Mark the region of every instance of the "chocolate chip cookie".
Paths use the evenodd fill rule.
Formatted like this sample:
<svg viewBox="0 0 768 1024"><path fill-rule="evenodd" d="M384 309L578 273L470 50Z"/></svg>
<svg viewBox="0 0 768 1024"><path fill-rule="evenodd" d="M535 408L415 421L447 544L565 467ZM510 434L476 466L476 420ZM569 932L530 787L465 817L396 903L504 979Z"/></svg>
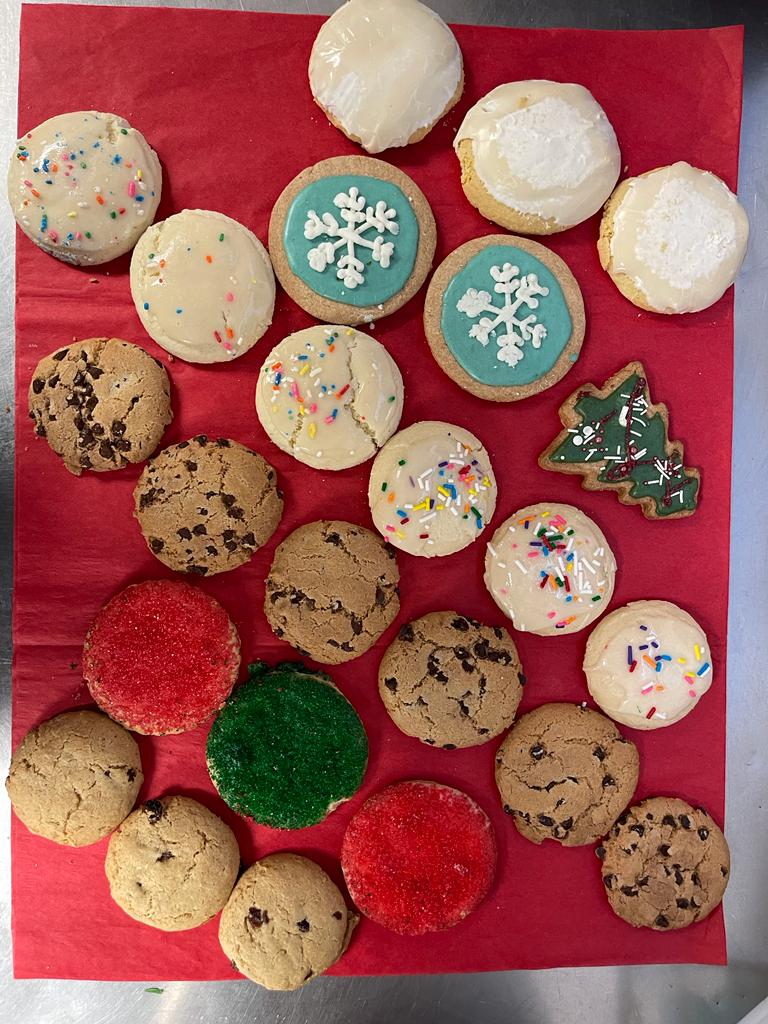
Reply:
<svg viewBox="0 0 768 1024"><path fill-rule="evenodd" d="M514 642L503 628L486 626L453 610L430 613L403 626L385 653L379 669L379 690L387 712L401 731L428 744L450 749L477 745L492 739L511 724L522 695L523 675Z"/></svg>
<svg viewBox="0 0 768 1024"><path fill-rule="evenodd" d="M678 798L654 797L633 806L619 818L606 840L596 851L602 862L602 878L611 908L617 915L636 927L646 927L662 931L683 928L708 916L721 902L730 875L730 852L724 836L711 817L702 808L695 808Z"/></svg>
<svg viewBox="0 0 768 1024"><path fill-rule="evenodd" d="M496 756L496 781L505 811L511 815L520 834L536 844L552 838L566 847L590 844L604 834L632 798L638 780L639 760L636 746L622 736L612 722L600 714L583 706L559 703L541 705L519 719L503 742Z"/></svg>
<svg viewBox="0 0 768 1024"><path fill-rule="evenodd" d="M283 500L274 469L261 455L236 442L224 438L212 439L202 434L161 451L145 468L134 491L135 515L150 549L160 561L176 571L203 576L231 570L248 561L257 549L268 541L279 524L283 509Z"/></svg>
<svg viewBox="0 0 768 1024"><path fill-rule="evenodd" d="M275 853L253 864L240 878L221 915L219 937L223 951L230 959L232 967L267 989L284 991L297 989L325 971L345 952L359 917L348 910L342 894L325 872L313 861L293 853Z"/></svg>
<svg viewBox="0 0 768 1024"><path fill-rule="evenodd" d="M111 838L105 864L111 897L126 914L143 923L165 931L178 931L195 927L210 919L223 907L230 895L239 870L240 856L236 838L228 826L204 806L189 797L169 796L148 801L129 816Z"/></svg>
<svg viewBox="0 0 768 1024"><path fill-rule="evenodd" d="M91 710L61 713L29 731L16 749L11 761L6 787L15 812L31 832L61 844L76 847L85 846L97 842L116 828L130 812L143 781L139 748L130 733L107 716Z"/></svg>
<svg viewBox="0 0 768 1024"><path fill-rule="evenodd" d="M29 388L29 415L34 421L37 435L44 438L72 473L79 476L83 470L107 471L144 461L154 452L172 416L169 378L163 365L139 347L116 338L91 338L65 347L44 358L36 367Z"/></svg>
<svg viewBox="0 0 768 1024"><path fill-rule="evenodd" d="M294 646L300 653L321 663L337 664L351 660L366 652L394 620L399 610L399 573L394 550L369 530L347 522L326 520L310 523L298 528L278 546L266 581L265 614L275 634Z"/></svg>

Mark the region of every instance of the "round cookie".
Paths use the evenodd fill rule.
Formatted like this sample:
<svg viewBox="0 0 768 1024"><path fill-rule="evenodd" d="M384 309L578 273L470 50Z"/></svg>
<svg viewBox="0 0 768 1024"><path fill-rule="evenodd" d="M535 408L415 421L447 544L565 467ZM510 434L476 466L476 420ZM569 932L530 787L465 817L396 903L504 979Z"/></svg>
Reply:
<svg viewBox="0 0 768 1024"><path fill-rule="evenodd" d="M111 833L130 812L143 782L143 777L139 748L129 733L106 716L93 711L84 710L61 714L44 722L27 733L15 751L11 760L6 786L15 813L31 832L61 844L76 847L91 845Z"/></svg>
<svg viewBox="0 0 768 1024"><path fill-rule="evenodd" d="M336 127L372 154L413 143L425 137L436 123L458 102L463 90L463 68L461 51L451 30L436 13L416 0L348 0L322 26L314 42L309 62L309 82L314 99Z"/></svg>
<svg viewBox="0 0 768 1024"><path fill-rule="evenodd" d="M639 758L635 744L621 736L614 724L598 713L580 705L552 703L543 705L524 715L515 723L497 752L495 773L497 786L505 812L512 815L518 833L537 845L550 838L565 846L580 846L592 843L605 834L634 795L639 773Z"/></svg>
<svg viewBox="0 0 768 1024"><path fill-rule="evenodd" d="M29 390L30 417L34 420L36 434L44 438L72 473L79 475L85 469L99 472L122 468L126 465L143 461L155 451L172 416L169 378L163 365L139 347L116 338L91 338L58 350L40 361L34 371Z"/></svg>
<svg viewBox="0 0 768 1024"><path fill-rule="evenodd" d="M604 712L619 723L638 729L648 730L670 726L687 715L711 686L712 678L712 660L705 633L689 614L674 604L664 601L649 600L634 602L613 611L602 620L588 638L583 665L590 694Z"/></svg>
<svg viewBox="0 0 768 1024"><path fill-rule="evenodd" d="M136 732L155 735L182 732L199 727L223 704L235 684L240 662L240 645L237 631L219 602L186 583L173 580L152 580L129 586L112 598L98 613L86 636L83 653L83 676L96 703L115 720Z"/></svg>
<svg viewBox="0 0 768 1024"><path fill-rule="evenodd" d="M603 533L593 520L571 505L547 502L528 506L517 511L498 528L487 547L484 582L495 602L512 621L516 629L548 637L576 632L589 625L604 612L612 597L617 566L614 556Z"/></svg>
<svg viewBox="0 0 768 1024"><path fill-rule="evenodd" d="M261 368L256 389L256 407L259 419L270 439L282 450L292 455L299 461L318 469L341 470L369 460L398 427L403 405L403 381L397 365L384 347L368 335L344 326L327 327L317 325L288 336L273 349Z"/></svg>
<svg viewBox="0 0 768 1024"><path fill-rule="evenodd" d="M424 308L425 333L434 358L446 374L463 389L483 399L499 402L514 402L547 389L564 377L578 359L585 331L585 314L581 290L567 265L555 253L534 241L510 235L488 235L462 244L441 263L430 282Z"/></svg>
<svg viewBox="0 0 768 1024"><path fill-rule="evenodd" d="M633 806L620 817L605 841L596 851L601 861L602 879L611 908L621 918L636 927L647 927L661 931L683 928L707 917L721 902L730 875L730 852L723 833L710 816L701 808L694 808L681 799L669 797L653 797Z"/></svg>
<svg viewBox="0 0 768 1024"><path fill-rule="evenodd" d="M312 316L329 323L351 325L370 323L399 309L419 290L431 268L436 242L435 220L428 201L413 180L390 164L367 157L345 156L323 160L305 169L284 189L273 208L269 228L269 246L277 277L288 295Z"/></svg>
<svg viewBox="0 0 768 1024"><path fill-rule="evenodd" d="M600 227L598 250L601 263L623 295L640 308L666 314L692 312L705 309L715 303L734 282L745 255L749 231L747 214L736 197L719 177L681 161L623 181L614 192L606 206Z"/></svg>
<svg viewBox="0 0 768 1024"><path fill-rule="evenodd" d="M24 135L16 144L8 172L8 193L13 212L20 229L45 252L71 264L83 266L101 264L129 251L152 221L161 198L162 172L158 158L139 131L118 115L93 111L78 111L54 116Z"/></svg>
<svg viewBox="0 0 768 1024"><path fill-rule="evenodd" d="M380 695L391 718L401 731L428 744L450 749L473 746L486 742L506 729L514 719L525 680L514 643L504 629L484 625L454 611L439 611L430 613L403 626L383 655L378 676Z"/></svg>
<svg viewBox="0 0 768 1024"><path fill-rule="evenodd" d="M367 765L369 741L356 711L327 675L307 669L299 662L282 663L271 669L261 661L249 666L249 677L228 700L212 724L205 753L211 779L225 802L235 811L271 828L298 829L319 823L341 803L351 798L361 785Z"/></svg>
<svg viewBox="0 0 768 1024"><path fill-rule="evenodd" d="M203 924L222 909L230 895L240 867L240 854L236 838L230 828L207 808L191 798L175 795L151 800L129 815L110 840L105 863L105 869L112 899L129 916L147 925L166 931L186 930Z"/></svg>
<svg viewBox="0 0 768 1024"><path fill-rule="evenodd" d="M393 784L370 797L350 820L342 842L341 865L352 900L361 912L384 927L403 935L417 935L452 928L477 907L492 885L496 864L496 845L491 823L480 807L463 792L429 781L409 781Z"/></svg>
<svg viewBox="0 0 768 1024"><path fill-rule="evenodd" d="M253 981L270 990L287 991L295 990L323 973L344 954L359 918L347 909L344 897L326 873L314 862L300 855L289 853L277 853L263 858L247 869L238 881L222 913L219 926L219 941L232 966Z"/></svg>
<svg viewBox="0 0 768 1024"><path fill-rule="evenodd" d="M394 435L374 459L369 482L368 497L374 526L391 545L410 554L431 557L448 555L463 549L478 537L492 517L496 506L497 486L488 454L477 437L462 427L439 421L421 421Z"/></svg>
<svg viewBox="0 0 768 1024"><path fill-rule="evenodd" d="M261 455L238 443L224 438L210 439L205 435L198 436L165 449L148 463L134 490L134 512L150 550L164 564L177 571L203 576L231 570L247 562L258 548L268 541L279 524L283 509L282 493L277 486L275 471Z"/></svg>
<svg viewBox="0 0 768 1024"><path fill-rule="evenodd" d="M494 88L468 111L455 137L454 147L461 165L461 182L466 196L482 215L511 231L529 234L553 234L580 223L598 212L616 184L621 168L621 157L615 133L604 112L589 91L581 85L540 80L507 83Z"/></svg>
<svg viewBox="0 0 768 1024"><path fill-rule="evenodd" d="M219 212L204 210L183 210L149 229L134 250L130 271L131 293L136 310L145 329L157 344L178 358L193 363L226 362L243 355L263 336L272 321L275 299L275 279L269 255L260 241L247 227Z"/></svg>
<svg viewBox="0 0 768 1024"><path fill-rule="evenodd" d="M274 632L304 655L324 664L341 664L367 652L395 619L399 610L399 572L394 552L370 531L360 526L337 520L324 520L300 526L278 546L266 581L264 609L268 621Z"/></svg>

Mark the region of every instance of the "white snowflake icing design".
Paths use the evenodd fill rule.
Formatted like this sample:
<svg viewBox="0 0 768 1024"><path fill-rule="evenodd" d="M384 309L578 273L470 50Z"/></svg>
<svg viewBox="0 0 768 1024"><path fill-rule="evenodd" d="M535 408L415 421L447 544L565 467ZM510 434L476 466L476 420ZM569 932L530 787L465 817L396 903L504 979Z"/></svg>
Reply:
<svg viewBox="0 0 768 1024"><path fill-rule="evenodd" d="M523 343L529 340L534 348L538 349L547 335L546 327L537 321L536 313L531 313L522 320L516 315L523 304L533 311L540 305L537 296L549 295L549 289L539 284L537 275L533 273L521 275L518 267L508 263L490 267L490 273L495 282L494 292L503 296L503 305L499 307L495 305L489 292L468 288L457 304L457 309L472 319L482 313L494 313L494 319L484 316L470 328L469 335L486 347L491 333L503 324L506 332L496 336L499 360L513 367L524 358Z"/></svg>
<svg viewBox="0 0 768 1024"><path fill-rule="evenodd" d="M394 242L384 240L382 233L387 232L394 236L398 234L397 211L381 200L374 206L365 206L366 200L356 187L350 187L346 193L340 193L335 196L333 202L340 212L342 225L331 212L326 212L320 216L313 210L308 211L308 218L304 227L304 237L311 240L323 235L335 240L323 241L309 251L307 256L310 267L317 272L324 272L326 267L335 263L337 268L336 276L351 290L365 282L364 263L356 256L356 246L371 250L373 260L383 268L388 268L395 249ZM378 233L371 239L364 236L372 227ZM337 250L344 247L347 251L336 259Z"/></svg>

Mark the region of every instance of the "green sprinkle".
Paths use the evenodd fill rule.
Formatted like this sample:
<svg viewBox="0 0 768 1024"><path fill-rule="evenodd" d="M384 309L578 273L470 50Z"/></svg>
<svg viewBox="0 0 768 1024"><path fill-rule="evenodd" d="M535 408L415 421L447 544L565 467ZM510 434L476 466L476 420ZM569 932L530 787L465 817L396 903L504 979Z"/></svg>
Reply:
<svg viewBox="0 0 768 1024"><path fill-rule="evenodd" d="M384 492L387 490L387 486L388 486L387 482L383 482L381 486L381 491Z"/></svg>
<svg viewBox="0 0 768 1024"><path fill-rule="evenodd" d="M128 133L127 129L122 128L120 132L124 135L127 135ZM164 991L160 989L156 990L149 989L146 991Z"/></svg>
<svg viewBox="0 0 768 1024"><path fill-rule="evenodd" d="M147 988L144 990L146 993L157 994L163 994L165 989L158 987L153 986Z"/></svg>
<svg viewBox="0 0 768 1024"><path fill-rule="evenodd" d="M405 459L401 459L400 461L399 459L398 465L400 465L401 466L406 464L406 460Z"/></svg>
<svg viewBox="0 0 768 1024"><path fill-rule="evenodd" d="M116 211L112 211L110 212L110 216L112 219L116 219L117 215Z"/></svg>
<svg viewBox="0 0 768 1024"><path fill-rule="evenodd" d="M591 599L593 602L598 601L601 599L601 595L596 595L591 598Z"/></svg>
<svg viewBox="0 0 768 1024"><path fill-rule="evenodd" d="M393 395L389 397L388 401L391 403L395 401L397 396Z"/></svg>
<svg viewBox="0 0 768 1024"><path fill-rule="evenodd" d="M222 232L219 236L219 242L221 242L223 241L225 236L224 235Z"/></svg>
<svg viewBox="0 0 768 1024"><path fill-rule="evenodd" d="M87 164L85 162L81 162L80 165L80 167L84 169L87 168Z"/></svg>
<svg viewBox="0 0 768 1024"><path fill-rule="evenodd" d="M87 231L85 233L85 237L90 239L92 236L91 232Z"/></svg>

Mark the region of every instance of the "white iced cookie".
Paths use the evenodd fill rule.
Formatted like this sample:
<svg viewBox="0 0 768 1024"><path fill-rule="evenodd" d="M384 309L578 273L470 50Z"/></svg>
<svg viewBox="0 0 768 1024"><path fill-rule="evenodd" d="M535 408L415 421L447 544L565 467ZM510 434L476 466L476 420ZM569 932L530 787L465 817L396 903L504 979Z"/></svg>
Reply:
<svg viewBox="0 0 768 1024"><path fill-rule="evenodd" d="M227 361L244 354L260 339L271 324L275 299L275 279L269 255L257 237L242 224L218 212L202 210L185 210L148 229L134 250L130 271L131 292L136 309L146 331L159 345L178 358L195 363L210 363Z"/></svg>
<svg viewBox="0 0 768 1024"><path fill-rule="evenodd" d="M516 629L544 636L577 632L590 624L604 612L613 594L616 567L616 561L605 537L597 524L577 508L566 504L540 503L520 509L498 528L487 548L484 582L497 604L512 621Z"/></svg>
<svg viewBox="0 0 768 1024"><path fill-rule="evenodd" d="M91 111L80 111L56 115L24 135L17 143L9 167L7 192L19 228L44 251L68 263L85 266L104 263L132 249L155 215L161 193L162 173L159 160L140 132L116 114Z"/></svg>
<svg viewBox="0 0 768 1024"><path fill-rule="evenodd" d="M648 730L672 725L687 715L710 686L712 679L712 660L705 633L692 617L676 605L665 601L648 600L631 603L610 613L595 627L588 640L583 665L590 693L602 710L616 721L633 728Z"/></svg>
<svg viewBox="0 0 768 1024"><path fill-rule="evenodd" d="M256 406L259 419L270 439L281 449L302 462L317 469L338 470L357 465L367 460L384 444L397 428L403 407L403 384L399 369L384 347L368 335L346 326L316 325L288 336L273 349L261 368L256 389Z"/></svg>
<svg viewBox="0 0 768 1024"><path fill-rule="evenodd" d="M596 213L610 195L620 174L621 160L616 135L601 106L584 86L541 80L507 83L492 90L468 111L453 143L460 161L465 195L482 215L512 231L531 234L551 234L572 227Z"/></svg>
<svg viewBox="0 0 768 1024"><path fill-rule="evenodd" d="M368 496L374 524L384 538L397 548L414 555L431 557L451 554L464 548L479 537L494 513L497 495L497 487L488 454L477 437L464 428L440 421L421 421L395 434L380 451L372 465Z"/></svg>
<svg viewBox="0 0 768 1024"><path fill-rule="evenodd" d="M622 181L610 198L602 218L598 247L601 263L623 295L639 307L664 314L692 312L704 309L715 303L734 282L745 255L749 231L747 215L737 198L717 176L681 161Z"/></svg>
<svg viewBox="0 0 768 1024"><path fill-rule="evenodd" d="M322 26L314 42L309 65L310 86L315 100L335 125L371 154L419 141L459 99L463 88L462 55L453 33L437 14L416 0L348 0Z"/></svg>

